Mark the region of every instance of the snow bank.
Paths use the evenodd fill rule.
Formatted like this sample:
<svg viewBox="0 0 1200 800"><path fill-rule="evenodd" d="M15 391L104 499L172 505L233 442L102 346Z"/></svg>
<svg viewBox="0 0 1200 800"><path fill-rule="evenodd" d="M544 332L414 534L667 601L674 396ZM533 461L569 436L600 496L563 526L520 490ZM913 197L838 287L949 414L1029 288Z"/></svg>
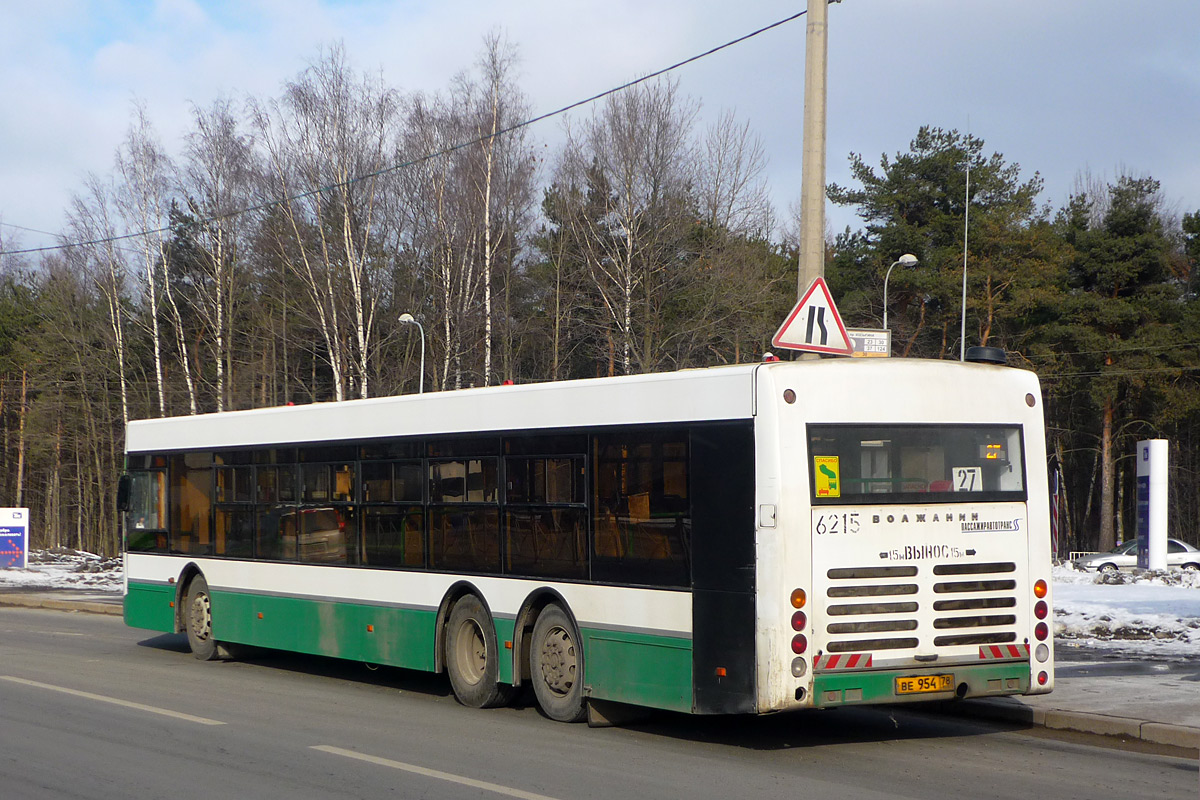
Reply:
<svg viewBox="0 0 1200 800"><path fill-rule="evenodd" d="M1200 574L1175 571L1102 576L1077 570L1067 565L1054 568L1052 576L1055 613L1055 636L1058 640L1140 657L1200 657Z"/></svg>
<svg viewBox="0 0 1200 800"><path fill-rule="evenodd" d="M42 589L85 589L120 592L123 584L122 563L119 558L105 559L95 554L64 548L56 548L52 550L34 550L29 553L27 570L13 569L0 570L0 587Z"/></svg>

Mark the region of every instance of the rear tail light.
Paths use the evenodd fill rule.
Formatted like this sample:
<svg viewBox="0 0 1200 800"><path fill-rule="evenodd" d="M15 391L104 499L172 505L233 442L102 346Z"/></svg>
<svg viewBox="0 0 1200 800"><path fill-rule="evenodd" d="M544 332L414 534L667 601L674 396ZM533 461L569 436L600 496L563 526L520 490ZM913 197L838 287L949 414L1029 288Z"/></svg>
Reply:
<svg viewBox="0 0 1200 800"><path fill-rule="evenodd" d="M1040 641L1046 640L1048 633L1048 625L1044 622L1039 622L1035 628L1035 637Z"/></svg>
<svg viewBox="0 0 1200 800"><path fill-rule="evenodd" d="M801 631L806 627L807 621L806 614L802 611L797 611L792 615L791 624L794 630Z"/></svg>
<svg viewBox="0 0 1200 800"><path fill-rule="evenodd" d="M1034 612L1037 619L1042 620L1046 619L1048 612L1048 604L1044 601L1038 601L1035 605Z"/></svg>
<svg viewBox="0 0 1200 800"><path fill-rule="evenodd" d="M1049 677L1047 672L1043 671L1038 673L1037 680L1039 685L1043 686L1047 684Z"/></svg>
<svg viewBox="0 0 1200 800"><path fill-rule="evenodd" d="M807 638L802 634L798 634L793 637L791 646L794 653L798 655L801 655L805 653L807 648Z"/></svg>

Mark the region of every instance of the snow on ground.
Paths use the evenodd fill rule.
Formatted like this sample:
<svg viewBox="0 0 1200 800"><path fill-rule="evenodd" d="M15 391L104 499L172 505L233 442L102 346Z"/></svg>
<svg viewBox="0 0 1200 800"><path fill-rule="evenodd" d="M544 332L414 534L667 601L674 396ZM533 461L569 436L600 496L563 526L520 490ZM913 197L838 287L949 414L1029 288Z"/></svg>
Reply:
<svg viewBox="0 0 1200 800"><path fill-rule="evenodd" d="M1082 571L1068 564L1054 567L1052 574L1055 617L1054 634L1057 642L1111 651L1115 654L1139 657L1200 657L1200 573L1186 573L1178 570L1104 576Z"/></svg>
<svg viewBox="0 0 1200 800"><path fill-rule="evenodd" d="M0 569L0 588L61 589L83 589L120 592L123 587L123 571L121 559L117 558L106 559L95 554L64 548L56 548L52 550L34 550L29 552L27 569Z"/></svg>
<svg viewBox="0 0 1200 800"><path fill-rule="evenodd" d="M1123 573L1110 577L1079 571L1069 564L1053 567L1054 636L1059 644L1105 650L1121 656L1160 658L1200 657L1200 573L1167 572L1130 574ZM97 555L61 548L50 551L31 551L28 570L0 570L0 588L61 589L84 589L117 592L122 590L121 559L103 559Z"/></svg>

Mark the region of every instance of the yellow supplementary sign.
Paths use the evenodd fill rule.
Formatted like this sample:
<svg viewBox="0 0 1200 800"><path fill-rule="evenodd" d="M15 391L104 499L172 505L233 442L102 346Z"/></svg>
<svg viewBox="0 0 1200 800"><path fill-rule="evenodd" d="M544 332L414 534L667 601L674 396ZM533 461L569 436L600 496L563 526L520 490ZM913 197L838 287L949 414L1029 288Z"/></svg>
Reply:
<svg viewBox="0 0 1200 800"><path fill-rule="evenodd" d="M840 498L840 473L838 456L814 456L814 472L816 496L819 498L824 497Z"/></svg>

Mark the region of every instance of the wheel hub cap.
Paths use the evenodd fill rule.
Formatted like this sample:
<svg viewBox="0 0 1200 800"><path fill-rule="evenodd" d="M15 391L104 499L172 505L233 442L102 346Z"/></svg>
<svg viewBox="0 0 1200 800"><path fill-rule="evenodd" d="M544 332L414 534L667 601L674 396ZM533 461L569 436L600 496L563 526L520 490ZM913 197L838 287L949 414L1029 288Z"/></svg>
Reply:
<svg viewBox="0 0 1200 800"><path fill-rule="evenodd" d="M563 629L557 628L548 633L544 641L541 652L541 670L543 679L546 685L557 693L566 695L574 684L576 669L576 660L573 642Z"/></svg>

